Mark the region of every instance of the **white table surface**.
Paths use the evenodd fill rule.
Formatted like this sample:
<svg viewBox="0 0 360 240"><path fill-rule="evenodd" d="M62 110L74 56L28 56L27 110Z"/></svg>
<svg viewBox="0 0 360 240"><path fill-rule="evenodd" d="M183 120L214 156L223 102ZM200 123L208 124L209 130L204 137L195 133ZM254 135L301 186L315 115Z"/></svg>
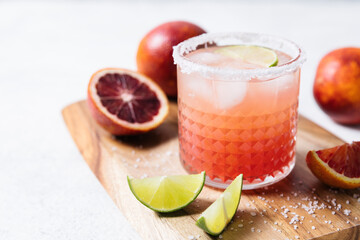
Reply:
<svg viewBox="0 0 360 240"><path fill-rule="evenodd" d="M359 140L360 127L346 127L335 124L317 107L312 95L312 86L317 63L324 54L333 49L344 46L360 46L360 3L323 1L313 3L309 1L287 2L266 1L255 3L244 1L211 2L181 3L163 1L147 2L136 1L99 3L83 1L77 2L28 3L0 1L0 216L0 239L108 239L140 239L111 200L87 166L75 146L65 126L60 113L61 109L74 101L85 99L87 83L92 73L103 67L119 67L136 69L135 56L139 41L148 30L165 21L182 19L195 22L210 32L239 31L262 32L283 36L302 45L307 52L308 60L303 67L300 100L300 113L347 141Z"/></svg>

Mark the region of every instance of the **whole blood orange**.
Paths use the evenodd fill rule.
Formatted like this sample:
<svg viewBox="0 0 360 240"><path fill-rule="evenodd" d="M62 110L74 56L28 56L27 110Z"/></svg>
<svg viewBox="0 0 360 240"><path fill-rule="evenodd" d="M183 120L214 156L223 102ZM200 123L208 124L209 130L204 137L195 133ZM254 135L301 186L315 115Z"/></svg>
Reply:
<svg viewBox="0 0 360 240"><path fill-rule="evenodd" d="M351 125L360 124L360 48L349 47L334 50L323 57L319 63L316 74L313 89L314 98L322 110L327 114L335 121L342 124L347 124Z"/></svg>
<svg viewBox="0 0 360 240"><path fill-rule="evenodd" d="M114 135L131 135L146 132L159 126L164 120L168 113L168 102L166 96L157 84L147 77L135 72L128 70L116 68L102 69L93 74L88 85L88 104L92 115L99 125Z"/></svg>
<svg viewBox="0 0 360 240"><path fill-rule="evenodd" d="M351 144L345 143L345 144L331 148L317 151L309 151L306 157L306 161L308 166L315 176L326 184L335 187L350 189L360 187L360 142L354 142Z"/></svg>
<svg viewBox="0 0 360 240"><path fill-rule="evenodd" d="M139 45L136 58L138 71L146 75L158 83L160 87L164 90L167 95L173 97L177 95L177 82L176 67L172 58L173 46L189 38L205 33L203 29L196 25L189 22L181 21L172 21L160 25L153 29L144 36Z"/></svg>

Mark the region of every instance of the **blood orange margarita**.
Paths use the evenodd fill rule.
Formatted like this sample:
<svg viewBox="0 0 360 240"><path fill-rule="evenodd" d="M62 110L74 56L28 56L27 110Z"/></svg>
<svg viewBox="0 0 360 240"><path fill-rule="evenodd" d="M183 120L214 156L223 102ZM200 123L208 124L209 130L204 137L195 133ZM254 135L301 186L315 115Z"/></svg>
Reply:
<svg viewBox="0 0 360 240"><path fill-rule="evenodd" d="M295 149L300 72L300 67L305 59L300 48L291 42L271 36L247 33L235 34L206 34L193 38L178 45L174 50L174 58L178 66L178 91L179 125L180 159L187 172L196 173L206 170L207 184L215 187L224 188L240 173L244 173L244 189L252 189L268 185L278 181L287 176L295 165ZM272 67L264 65L261 56L270 50L276 59ZM237 53L237 49L245 49L246 55Z"/></svg>

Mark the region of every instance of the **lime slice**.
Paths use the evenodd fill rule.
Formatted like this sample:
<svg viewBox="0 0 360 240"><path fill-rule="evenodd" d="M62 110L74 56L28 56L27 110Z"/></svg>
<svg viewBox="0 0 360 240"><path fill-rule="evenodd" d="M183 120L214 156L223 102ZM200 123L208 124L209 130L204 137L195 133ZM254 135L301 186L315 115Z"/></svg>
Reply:
<svg viewBox="0 0 360 240"><path fill-rule="evenodd" d="M215 52L225 56L230 57L236 59L240 59L245 62L252 64L255 64L264 67L272 67L277 65L278 61L277 55L273 50L266 48L258 46L238 45L234 46L228 46L222 47L216 50L215 51Z"/></svg>
<svg viewBox="0 0 360 240"><path fill-rule="evenodd" d="M204 171L199 174L189 175L166 176L152 177L153 178L136 179L128 176L127 178L130 189L136 198L143 204L154 211L161 212L172 212L180 209L191 203L199 194L204 186L205 178L205 173Z"/></svg>
<svg viewBox="0 0 360 240"><path fill-rule="evenodd" d="M217 200L206 209L201 215L195 224L208 233L215 236L220 234L231 220L235 214L237 210L240 200L242 188L243 176L241 173L226 189Z"/></svg>

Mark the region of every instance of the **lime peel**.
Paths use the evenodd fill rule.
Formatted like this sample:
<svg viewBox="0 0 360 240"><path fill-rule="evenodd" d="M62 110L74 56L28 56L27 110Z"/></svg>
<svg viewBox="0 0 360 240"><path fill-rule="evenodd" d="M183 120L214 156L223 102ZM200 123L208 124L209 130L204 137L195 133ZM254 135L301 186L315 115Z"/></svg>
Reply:
<svg viewBox="0 0 360 240"><path fill-rule="evenodd" d="M197 198L203 188L205 180L205 170L199 174L187 175L163 176L139 179L134 178L130 176L127 176L127 180L131 191L138 201L147 207L158 212L172 212L184 208Z"/></svg>
<svg viewBox="0 0 360 240"><path fill-rule="evenodd" d="M239 205L241 196L243 178L243 174L240 174L226 189L215 202L208 207L201 215L197 220L196 225L211 235L216 236L220 234L231 220L235 214Z"/></svg>

